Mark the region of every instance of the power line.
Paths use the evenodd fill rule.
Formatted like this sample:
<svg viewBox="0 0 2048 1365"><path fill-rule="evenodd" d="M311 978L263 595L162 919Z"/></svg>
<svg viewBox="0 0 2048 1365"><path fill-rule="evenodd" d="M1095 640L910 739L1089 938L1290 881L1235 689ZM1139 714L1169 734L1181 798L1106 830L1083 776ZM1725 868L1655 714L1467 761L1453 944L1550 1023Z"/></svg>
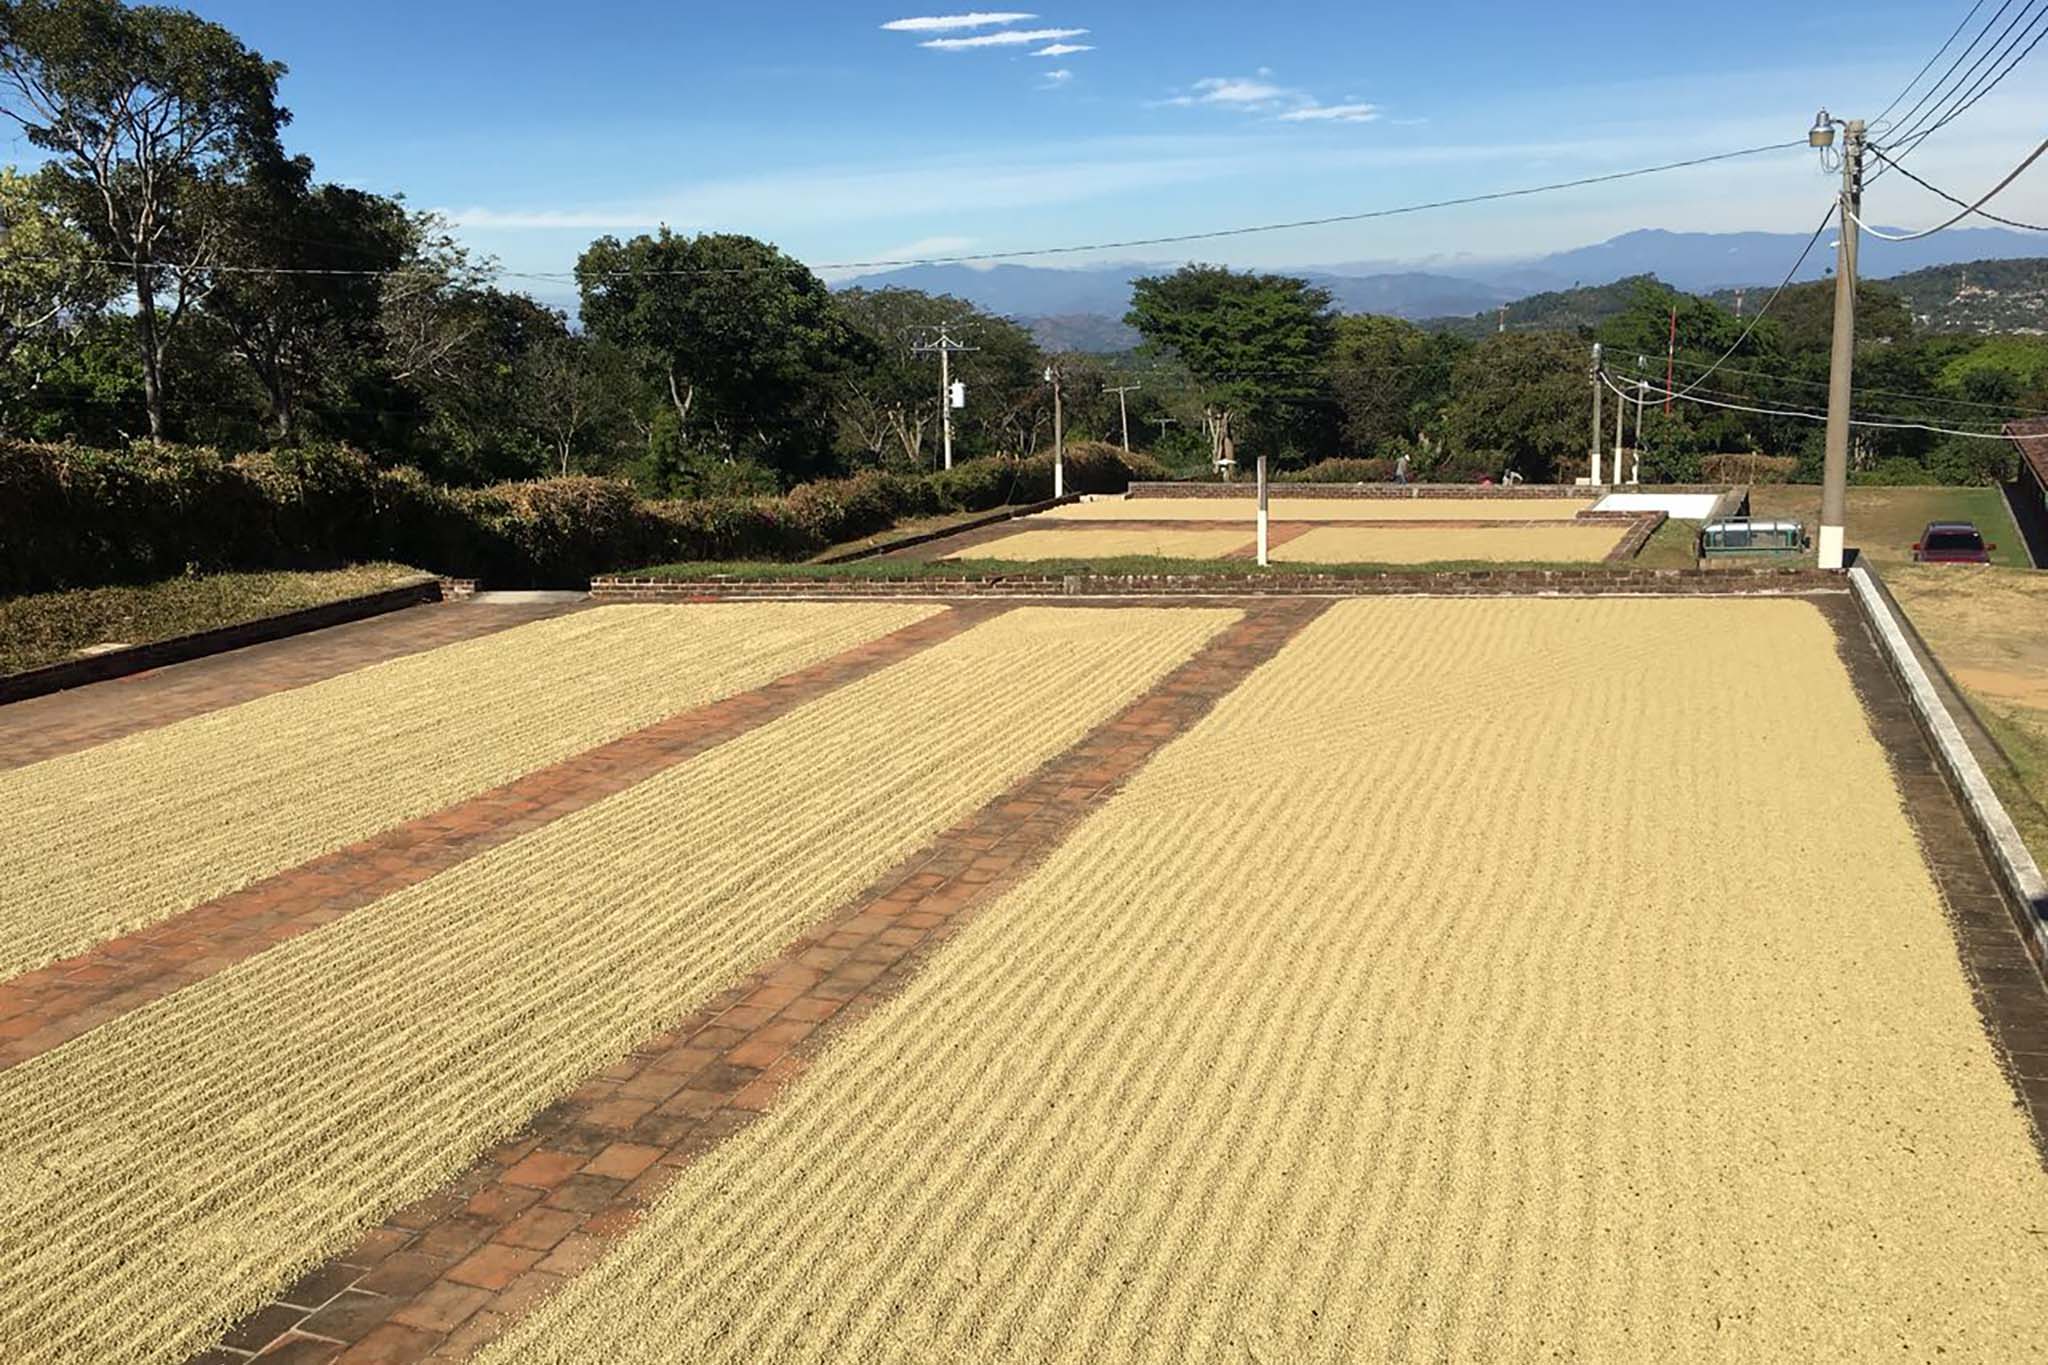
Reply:
<svg viewBox="0 0 2048 1365"><path fill-rule="evenodd" d="M1978 0L1958 24L1941 47L1923 66L1891 102L1872 120L1873 124L1882 122L1950 48L1969 23L1982 8L1986 0Z"/></svg>
<svg viewBox="0 0 2048 1365"><path fill-rule="evenodd" d="M1920 127L1939 116L1943 103L1952 99L1995 53L1997 44L2031 11L2036 0L2028 0L2004 31L1950 87L1950 82L1962 64L1989 35L1992 29L2012 6L2015 0L2005 0L1959 55L1943 75L1887 133L1887 137L1901 142ZM1923 115L1930 104L1934 107Z"/></svg>
<svg viewBox="0 0 2048 1365"><path fill-rule="evenodd" d="M1710 407L1761 415L1825 423L1829 420L1827 414L1795 409L1771 409L1705 398L1693 394L1677 395L1686 401ZM1851 418L1848 425L1859 428L1887 430L1910 430L1975 439L2006 440L2005 434L1947 428L1914 422L1890 422ZM1615 385L1603 369L1600 378L1609 389L1630 402L1639 401L1638 396Z"/></svg>
<svg viewBox="0 0 2048 1365"><path fill-rule="evenodd" d="M2001 413L2048 414L2048 409L2037 409L2018 404L1990 403L1919 391L1906 391L1877 388L1858 384L1855 391L1862 394L1921 401L1968 407ZM1827 381L1732 367L1721 368L1722 374L1763 380L1822 390L1829 388ZM1677 362L1679 366L1696 370L1705 368L1701 363L1680 358Z"/></svg>
<svg viewBox="0 0 2048 1365"><path fill-rule="evenodd" d="M1699 386L1744 345L1782 294L1791 284L1812 250L1833 220L1835 208L1831 204L1795 261L1762 307L1737 339L1687 391Z"/></svg>
<svg viewBox="0 0 2048 1365"><path fill-rule="evenodd" d="M1988 49L1964 76L1966 82L1989 60L1993 66L1965 90L1959 81L1946 108L1929 115L1934 120L1923 127L1911 126L1887 136L1887 143L1902 157L1909 154L1930 137L1959 118L2006 79L2030 54L2048 32L2048 2L2029 18L2027 9L2020 13L1994 43L2005 42L2003 49ZM2006 57L2039 25L2040 30L2024 50L2007 62ZM2007 37L2022 19L2028 19L2027 27L2007 42Z"/></svg>
<svg viewBox="0 0 2048 1365"><path fill-rule="evenodd" d="M1103 242L953 255L823 263L812 267L793 261L785 265L710 267L583 272L591 277L616 278L758 274L794 269L820 271L871 270L931 265L968 264L1180 244L1360 222L1532 196L1616 182L1805 146L1802 139L1751 147L1575 179L1344 214L1223 229ZM298 268L221 264L189 268L241 274L378 277L434 274L418 267L383 269ZM487 266L478 272L492 277L553 282L577 282L578 272L519 272ZM134 263L123 260L16 257L18 263L89 264L130 270ZM177 268L177 263L164 263L161 268Z"/></svg>
<svg viewBox="0 0 2048 1365"><path fill-rule="evenodd" d="M1872 146L1870 152L1888 166L1899 171L1914 183L1952 204L1963 207L1977 216L2009 227L2026 230L2048 232L2048 227L2002 217L1979 208L1972 209L1961 199L1933 185L1891 159L1879 148Z"/></svg>
<svg viewBox="0 0 2048 1365"><path fill-rule="evenodd" d="M1907 242L1931 237L1970 216L2009 186L2048 150L2048 139L2044 139L2025 159L1976 202L1965 207L1958 214L1931 228L1910 234L1888 234L1868 226L1851 210L1845 206L1844 213L1857 228L1880 240L1891 242Z"/></svg>

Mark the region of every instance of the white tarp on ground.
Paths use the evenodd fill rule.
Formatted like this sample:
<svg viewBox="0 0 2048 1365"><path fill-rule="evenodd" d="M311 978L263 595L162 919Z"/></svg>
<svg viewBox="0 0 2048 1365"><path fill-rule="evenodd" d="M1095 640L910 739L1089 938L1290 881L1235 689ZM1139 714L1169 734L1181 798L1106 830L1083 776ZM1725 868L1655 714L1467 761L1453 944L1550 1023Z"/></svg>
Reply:
<svg viewBox="0 0 2048 1365"><path fill-rule="evenodd" d="M1714 493L1617 493L1604 496L1592 510L1599 512L1663 511L1673 519L1703 521L1710 516L1719 495Z"/></svg>

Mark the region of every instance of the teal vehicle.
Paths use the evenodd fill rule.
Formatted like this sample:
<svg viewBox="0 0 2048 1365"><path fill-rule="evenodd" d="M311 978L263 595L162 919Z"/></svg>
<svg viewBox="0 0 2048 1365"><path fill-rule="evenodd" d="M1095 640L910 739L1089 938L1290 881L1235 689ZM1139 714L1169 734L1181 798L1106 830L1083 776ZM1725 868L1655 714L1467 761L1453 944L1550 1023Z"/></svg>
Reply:
<svg viewBox="0 0 2048 1365"><path fill-rule="evenodd" d="M1742 554L1801 555L1811 547L1811 539L1802 523L1794 520L1731 518L1705 523L1698 536L1697 551L1701 559Z"/></svg>

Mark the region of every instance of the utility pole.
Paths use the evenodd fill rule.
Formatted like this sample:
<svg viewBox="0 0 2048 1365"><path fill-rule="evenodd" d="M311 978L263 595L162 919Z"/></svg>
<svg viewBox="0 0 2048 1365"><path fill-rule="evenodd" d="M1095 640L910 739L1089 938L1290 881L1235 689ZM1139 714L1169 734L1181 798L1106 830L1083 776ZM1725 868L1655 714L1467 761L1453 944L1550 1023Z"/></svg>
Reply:
<svg viewBox="0 0 2048 1365"><path fill-rule="evenodd" d="M953 466L952 450L953 426L951 414L954 404L953 386L950 377L950 358L952 354L973 352L980 348L965 345L952 339L949 333L950 324L939 324L937 338L914 342L912 349L914 354L939 354L941 368L940 405L942 424L943 468L950 470Z"/></svg>
<svg viewBox="0 0 2048 1365"><path fill-rule="evenodd" d="M1602 345L1597 342L1593 344L1591 370L1593 398L1591 437L1589 449L1590 467L1590 481L1593 486L1599 486L1601 481L1603 426L1602 421L1602 391L1604 384L1602 368Z"/></svg>
<svg viewBox="0 0 2048 1365"><path fill-rule="evenodd" d="M1675 346L1677 326L1677 310L1675 306L1670 309L1670 326L1667 353L1667 387L1665 405L1665 415L1670 417L1675 386Z"/></svg>
<svg viewBox="0 0 2048 1365"><path fill-rule="evenodd" d="M1637 387L1637 396L1635 426L1634 459L1632 465L1631 483L1640 484L1640 457L1642 446L1642 434L1643 412L1647 398L1648 381L1639 377Z"/></svg>
<svg viewBox="0 0 2048 1365"><path fill-rule="evenodd" d="M1624 421L1628 405L1625 399L1617 393L1614 442L1612 465L1612 476L1614 484L1619 485L1623 483Z"/></svg>
<svg viewBox="0 0 2048 1365"><path fill-rule="evenodd" d="M1843 126L1841 213L1837 263L1830 380L1818 562L1822 569L1842 569L1845 558L1846 488L1849 448L1855 337L1858 242L1866 127L1863 120L1849 120ZM1810 135L1810 144L1824 147L1833 141L1833 122L1823 111Z"/></svg>
<svg viewBox="0 0 2048 1365"><path fill-rule="evenodd" d="M1064 438L1061 384L1063 376L1056 363L1047 367L1043 377L1052 388L1054 407L1055 460L1055 476L1054 495L1056 499L1064 497Z"/></svg>
<svg viewBox="0 0 2048 1365"><path fill-rule="evenodd" d="M1257 458L1257 533L1256 540L1257 562L1260 567L1266 567L1269 563L1269 517L1267 456L1262 452Z"/></svg>
<svg viewBox="0 0 2048 1365"><path fill-rule="evenodd" d="M1158 442L1163 443L1167 427L1178 423L1178 419L1168 416L1162 416L1148 419L1159 427L1159 433Z"/></svg>
<svg viewBox="0 0 2048 1365"><path fill-rule="evenodd" d="M1122 430L1122 442L1125 453L1131 453L1128 423L1127 401L1126 394L1143 389L1141 383L1105 389L1105 392L1114 392L1119 398L1120 415Z"/></svg>

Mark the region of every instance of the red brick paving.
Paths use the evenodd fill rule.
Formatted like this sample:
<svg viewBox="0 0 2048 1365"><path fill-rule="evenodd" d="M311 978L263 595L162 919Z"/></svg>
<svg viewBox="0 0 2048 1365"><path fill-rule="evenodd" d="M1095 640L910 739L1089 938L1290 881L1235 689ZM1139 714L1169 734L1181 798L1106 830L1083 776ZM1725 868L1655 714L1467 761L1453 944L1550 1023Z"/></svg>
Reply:
<svg viewBox="0 0 2048 1365"><path fill-rule="evenodd" d="M1325 608L1325 602L1291 600L1260 604L1124 711L896 867L736 986L584 1083L440 1192L401 1210L240 1326L225 1345L196 1358L210 1365L244 1361L257 1351L263 1362L460 1360L493 1339L530 1306L594 1263L691 1160L765 1111L829 1037L858 1021L903 985L968 917L1034 869L1078 823Z"/></svg>
<svg viewBox="0 0 2048 1365"><path fill-rule="evenodd" d="M113 1018L325 924L732 739L842 685L920 651L1006 609L1002 604L976 604L950 610L734 697L686 711L428 816L424 816L92 949L0 983L0 1071L42 1054Z"/></svg>
<svg viewBox="0 0 2048 1365"><path fill-rule="evenodd" d="M394 658L485 635L582 608L581 604L488 605L464 601L427 605L40 697L0 706L0 770L27 765L284 690L301 687Z"/></svg>

